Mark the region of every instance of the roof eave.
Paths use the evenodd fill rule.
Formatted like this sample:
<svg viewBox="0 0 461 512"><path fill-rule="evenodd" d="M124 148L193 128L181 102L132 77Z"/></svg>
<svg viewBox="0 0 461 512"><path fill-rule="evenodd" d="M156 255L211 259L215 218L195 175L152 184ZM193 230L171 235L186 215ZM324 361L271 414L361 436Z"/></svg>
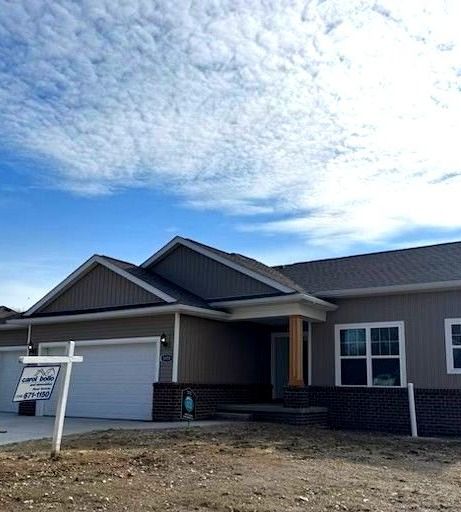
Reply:
<svg viewBox="0 0 461 512"><path fill-rule="evenodd" d="M72 322L98 320L104 320L122 318L149 316L154 316L177 313L188 314L192 316L200 316L206 318L225 320L231 318L228 313L220 311L181 304L166 304L168 305L110 311L81 313L56 316L31 317L9 320L5 323L13 328L16 326L24 326L40 324L50 324Z"/></svg>
<svg viewBox="0 0 461 512"><path fill-rule="evenodd" d="M296 294L258 298L252 298L224 301L217 301L209 303L213 307L223 307L225 308L240 307L273 304L281 304L292 303L307 302L317 308L326 311L333 311L337 309L336 305L314 296L302 293L294 293Z"/></svg>
<svg viewBox="0 0 461 512"><path fill-rule="evenodd" d="M335 290L316 291L316 295L325 299L332 298L348 298L395 294L408 293L442 291L452 289L461 289L461 280L452 280L450 281L443 281L423 283L418 283L399 285L390 285L386 286L362 288Z"/></svg>

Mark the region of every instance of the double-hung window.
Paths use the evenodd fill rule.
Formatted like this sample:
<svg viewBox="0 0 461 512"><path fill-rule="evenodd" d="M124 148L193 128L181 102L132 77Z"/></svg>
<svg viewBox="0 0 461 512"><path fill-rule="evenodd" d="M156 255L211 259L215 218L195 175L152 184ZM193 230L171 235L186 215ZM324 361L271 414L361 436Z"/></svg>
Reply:
<svg viewBox="0 0 461 512"><path fill-rule="evenodd" d="M405 368L405 355L404 326L403 322L381 322L377 323L349 324L335 325L336 384L336 385L345 386L386 386L397 387L406 385Z"/></svg>
<svg viewBox="0 0 461 512"><path fill-rule="evenodd" d="M445 319L445 336L446 350L447 372L452 374L461 373L461 317L456 319Z"/></svg>

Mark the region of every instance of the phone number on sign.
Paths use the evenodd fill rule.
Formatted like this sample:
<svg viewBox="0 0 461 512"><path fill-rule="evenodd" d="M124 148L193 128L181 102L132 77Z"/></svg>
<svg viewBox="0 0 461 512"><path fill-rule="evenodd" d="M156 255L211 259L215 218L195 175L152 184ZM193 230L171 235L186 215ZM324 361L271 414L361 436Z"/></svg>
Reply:
<svg viewBox="0 0 461 512"><path fill-rule="evenodd" d="M25 400L44 399L48 399L51 395L50 391L40 391L36 392L28 392L24 393L24 395L23 399Z"/></svg>

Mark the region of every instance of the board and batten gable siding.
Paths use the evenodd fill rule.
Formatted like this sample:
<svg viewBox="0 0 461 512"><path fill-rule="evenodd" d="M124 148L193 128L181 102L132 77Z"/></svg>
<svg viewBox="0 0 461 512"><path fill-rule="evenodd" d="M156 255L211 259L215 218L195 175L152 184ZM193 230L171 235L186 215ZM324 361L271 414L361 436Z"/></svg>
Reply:
<svg viewBox="0 0 461 512"><path fill-rule="evenodd" d="M312 384L318 386L335 386L335 324L359 323L364 322L404 321L407 373L407 381L414 383L415 387L436 389L441 388L457 389L461 387L461 375L447 374L444 318L461 318L461 290L452 291L380 296L335 300L339 308L334 312L329 312L325 323L312 323L312 367L313 377Z"/></svg>
<svg viewBox="0 0 461 512"><path fill-rule="evenodd" d="M258 296L277 293L277 290L269 286L203 255L183 246L179 246L158 262L149 267L151 270L191 292L207 300L215 300L223 298Z"/></svg>
<svg viewBox="0 0 461 512"><path fill-rule="evenodd" d="M160 367L159 378L160 382L170 382L172 378L172 366L174 323L174 315L161 315L163 316L136 317L120 319L85 321L41 325L33 325L31 338L33 343L48 342L88 340L145 337L166 335L168 346L161 346L161 356L169 354L171 361L160 361Z"/></svg>
<svg viewBox="0 0 461 512"><path fill-rule="evenodd" d="M26 327L25 329L4 330L0 330L0 347L2 346L27 345L27 335L28 331Z"/></svg>
<svg viewBox="0 0 461 512"><path fill-rule="evenodd" d="M267 329L256 324L242 323L229 323L188 316L181 314L178 371L178 381L188 383L211 384L270 384L270 335Z"/></svg>
<svg viewBox="0 0 461 512"><path fill-rule="evenodd" d="M156 304L165 302L151 293L105 267L98 264L85 275L66 290L50 303L40 310L40 313L51 313L122 306L145 304Z"/></svg>

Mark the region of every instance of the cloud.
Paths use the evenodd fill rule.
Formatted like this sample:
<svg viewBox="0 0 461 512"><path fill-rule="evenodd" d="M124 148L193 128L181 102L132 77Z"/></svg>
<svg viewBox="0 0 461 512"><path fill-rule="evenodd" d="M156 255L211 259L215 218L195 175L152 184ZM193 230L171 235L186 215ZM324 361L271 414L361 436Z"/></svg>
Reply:
<svg viewBox="0 0 461 512"><path fill-rule="evenodd" d="M20 0L5 5L0 12L0 141L47 162L58 185L77 193L100 195L128 187L167 188L192 207L216 209L244 217L242 229L299 234L318 244L385 241L408 228L461 228L458 204L461 190L461 166L458 154L458 135L461 129L461 33L458 28L461 11L460 2L373 0L250 1L244 0L157 2L146 0L99 2Z"/></svg>

